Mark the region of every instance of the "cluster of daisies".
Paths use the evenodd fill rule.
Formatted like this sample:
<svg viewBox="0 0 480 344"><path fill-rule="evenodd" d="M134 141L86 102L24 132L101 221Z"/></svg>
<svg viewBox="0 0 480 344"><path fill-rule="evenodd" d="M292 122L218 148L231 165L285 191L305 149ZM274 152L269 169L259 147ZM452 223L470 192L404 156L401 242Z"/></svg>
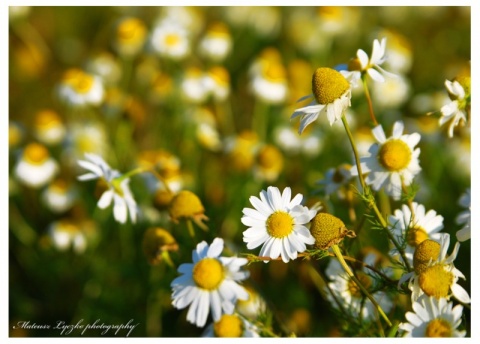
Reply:
<svg viewBox="0 0 480 344"><path fill-rule="evenodd" d="M295 110L290 119L300 118L298 132L290 125L278 126L273 133L273 143L266 143L261 115L254 116L254 129L223 137L220 133L229 133L228 118L218 118L207 105L213 105L228 114L225 105L231 94L229 72L224 63L233 49L233 39L228 25L219 21L200 29L196 14L185 8L172 7L165 9L149 29L141 19L129 16L117 20L111 49L118 55L104 52L92 57L84 67L66 69L57 87L57 94L72 116L68 128L55 111L48 109L39 112L35 119L35 141L18 150L14 171L16 179L30 188L44 188L42 196L46 204L56 213L63 213L72 207L78 191L59 176L61 164L51 156L50 151L63 144L65 153L60 159L68 163L80 182L95 182L98 209L112 208L114 220L121 224L136 223L143 215L130 186L132 176L141 174L147 186L153 193L156 206L167 209L173 223L186 219L205 229L205 209L196 195L186 190L181 174L179 159L165 151L139 152L135 169L125 173L111 167L103 158L109 156L104 126L89 117L89 111L101 107L107 118L115 118L122 107L134 121L141 121L135 98L122 93L119 86L123 77L119 60L128 64L140 56L142 61L135 71L138 84L148 87L153 102L162 102L176 91L192 111L196 138L202 146L212 151L225 153L227 165L237 171L251 171L256 181L275 183L286 164L282 151L316 156L322 149L321 135L313 124L325 116L332 129L337 122L342 122L347 132L352 119L348 112L356 93L371 80L374 95L381 95L386 86L400 88L405 85L403 73L408 70L405 55L387 65L387 39L374 40L371 55L360 49L347 64L333 68L320 67L313 72L311 93L298 101L311 100L309 104ZM379 303L374 306L338 260L330 259L324 274L327 279L323 292L333 308L359 321L369 323L376 319L378 307L388 314L395 308L393 294L385 291L378 279L399 282L395 286L411 293L411 311L405 312L406 321L399 324L400 335L410 337L463 337L467 331L461 330L463 305L470 303L470 295L458 282L466 276L454 265L461 243L470 239L470 188L458 200L463 210L454 221L461 227L456 233L457 242L449 255L450 235L443 232L443 216L413 200L403 204L387 217L387 229L392 235L388 254L402 270L402 275L395 281L395 271L385 263L378 251L372 249L361 259L362 267L355 269L355 276ZM245 268L249 259L224 255L225 241L217 236L210 244L203 240L193 249L191 262L178 265L178 276L170 283L172 306L179 310L186 309L186 321L203 329L205 337L260 337L263 331L256 321L266 304L257 293L242 284L251 275ZM352 160L328 169L318 183L326 197L336 193L343 199L351 200L354 189L369 188L398 202L408 191L421 171L419 143L422 137L418 132L408 133L404 121L394 121L390 135L372 116L373 126L368 134L374 140L355 152ZM266 263L275 260L287 263L297 259L317 243L310 226L322 207L307 207L303 194L292 195L292 188L270 186L248 199L253 208L245 207L240 222L244 225L243 242L248 250L260 249L257 256ZM259 53L248 68L247 80L248 90L260 107L284 105L295 90L290 87L291 79L281 55L275 47L268 47ZM440 108L439 126L448 126L448 136L453 137L456 129L470 124L471 91L469 74L460 74L455 78L444 82L450 100ZM160 228L150 228L145 235L143 246L151 263L171 262L167 252L178 250L178 245L170 233ZM52 224L52 239L59 248L73 247L78 254L86 249L87 242L84 231L71 221L63 219ZM258 26L261 9L246 13L247 8L224 14L234 23L242 19L262 36L279 30L278 13L262 13L262 25ZM204 66L188 65L177 75L169 75L154 62L157 58L173 65L198 55L205 62ZM21 134L21 128L12 123L8 131L11 141ZM321 23L327 26L329 16L323 13ZM409 90L400 89L402 100ZM303 24L309 20L291 18Z"/></svg>

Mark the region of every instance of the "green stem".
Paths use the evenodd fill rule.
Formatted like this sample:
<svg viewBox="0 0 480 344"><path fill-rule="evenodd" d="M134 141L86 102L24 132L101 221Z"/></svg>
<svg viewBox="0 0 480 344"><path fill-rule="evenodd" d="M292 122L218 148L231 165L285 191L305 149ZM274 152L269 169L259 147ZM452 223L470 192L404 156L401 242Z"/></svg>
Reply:
<svg viewBox="0 0 480 344"><path fill-rule="evenodd" d="M374 305L379 313L384 319L387 322L388 326L392 326L392 324L383 310L376 300L372 296L355 276L350 268L345 261L339 249L338 245L332 245L332 249L340 263L346 272L349 276L357 285L360 289L369 299ZM384 329L381 329L382 334Z"/></svg>
<svg viewBox="0 0 480 344"><path fill-rule="evenodd" d="M354 141L353 136L351 132L347 121L345 115L342 115L342 120L353 151L357 168L358 174L358 178L362 187L363 193L365 196L368 203L368 207L372 209L385 232L396 248L399 252L409 272L412 270L408 261L405 255L403 248L398 244L393 235L388 228L388 224L379 210L375 202L374 198L366 184L363 178L363 173L361 167L360 159Z"/></svg>
<svg viewBox="0 0 480 344"><path fill-rule="evenodd" d="M367 79L364 74L363 76L362 74L362 80L364 88L366 98L368 103L369 111L370 116L374 126L377 126L378 124L374 113L373 106L367 83Z"/></svg>

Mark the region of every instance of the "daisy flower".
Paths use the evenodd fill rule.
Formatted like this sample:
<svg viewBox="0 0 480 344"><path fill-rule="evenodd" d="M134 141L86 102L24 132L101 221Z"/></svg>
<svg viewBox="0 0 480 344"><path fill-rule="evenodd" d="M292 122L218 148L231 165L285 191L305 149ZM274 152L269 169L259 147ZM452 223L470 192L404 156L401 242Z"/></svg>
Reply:
<svg viewBox="0 0 480 344"><path fill-rule="evenodd" d="M270 182L274 182L278 177L282 171L284 164L284 160L283 156L281 152L275 145L266 144L259 148L256 158L256 164L254 165L253 172L254 176L259 180Z"/></svg>
<svg viewBox="0 0 480 344"><path fill-rule="evenodd" d="M331 259L325 273L329 280L328 285L333 294L325 287L327 298L334 308L339 308L337 301L339 301L348 313L355 318L361 317L363 320L368 321L374 320L376 316L376 308L366 296L361 291L355 282L345 271L337 259ZM368 270L365 268L356 272L356 276L360 282L372 295L384 311L388 313L393 308L393 302L387 294L381 291L372 292L375 286L373 277L368 274ZM374 266L377 255L372 253L368 255L364 258L364 262L370 266Z"/></svg>
<svg viewBox="0 0 480 344"><path fill-rule="evenodd" d="M151 46L154 52L160 56L176 60L184 59L190 52L190 43L187 30L176 21L169 19L163 19L154 29L151 38Z"/></svg>
<svg viewBox="0 0 480 344"><path fill-rule="evenodd" d="M72 207L74 203L77 198L77 191L74 186L69 183L63 179L60 178L55 180L46 188L42 194L42 198L46 206L52 211L56 213L60 213L64 212L68 210Z"/></svg>
<svg viewBox="0 0 480 344"><path fill-rule="evenodd" d="M412 304L413 312L407 312L405 316L408 322L402 323L398 326L403 333L403 337L465 337L467 331L463 330L458 330L462 320L463 305L456 305L454 308L452 303L443 298L438 299L433 297L428 297L424 296Z"/></svg>
<svg viewBox="0 0 480 344"><path fill-rule="evenodd" d="M314 73L312 79L312 94L299 99L301 101L313 97L316 99L307 106L296 109L290 119L301 116L299 133L302 133L306 127L317 119L320 114L326 114L331 126L336 121L340 119L346 110L351 104L351 91L350 84L344 76L334 69L323 67L317 69Z"/></svg>
<svg viewBox="0 0 480 344"><path fill-rule="evenodd" d="M129 214L133 223L136 222L137 212L137 206L129 187L129 178L123 178L119 171L111 169L111 168L100 156L90 153L85 153L86 160L79 160L78 164L89 172L78 177L80 181L99 179L106 189L102 194L97 204L99 208L104 209L111 205L113 199L114 204L113 209L115 220L123 224L126 221Z"/></svg>
<svg viewBox="0 0 480 344"><path fill-rule="evenodd" d="M98 76L84 72L83 70L76 68L71 68L64 73L61 81L58 87L58 93L61 100L68 105L75 107L81 107L89 105L98 105L104 100L104 88L101 80Z"/></svg>
<svg viewBox="0 0 480 344"><path fill-rule="evenodd" d="M463 228L456 232L457 240L462 242L470 239L471 235L471 192L470 188L467 188L464 194L460 198L458 204L467 209L458 214L455 220L457 224L461 225L462 223Z"/></svg>
<svg viewBox="0 0 480 344"><path fill-rule="evenodd" d="M84 252L87 246L87 239L85 234L77 224L67 219L62 219L51 223L48 228L48 232L49 236L53 243L54 247L60 251L65 251L69 249L69 248L73 248L75 253L80 254Z"/></svg>
<svg viewBox="0 0 480 344"><path fill-rule="evenodd" d="M259 64L259 68L252 66L252 69L250 86L254 95L266 103L271 104L279 104L285 101L288 93L288 86L286 70L280 59L273 58L267 61L264 61Z"/></svg>
<svg viewBox="0 0 480 344"><path fill-rule="evenodd" d="M413 254L417 246L426 239L430 239L439 240L441 234L437 233L443 229L443 217L439 215L433 210L426 211L424 206L415 202L412 203L413 213L408 205L402 205L402 208L394 211L394 215L389 215L388 219L393 235L397 237L397 241L405 244L404 249L406 258L409 260L409 263L413 263ZM397 248L390 250L390 255L395 256L399 255Z"/></svg>
<svg viewBox="0 0 480 344"><path fill-rule="evenodd" d="M245 258L229 257L220 257L224 247L224 241L220 238L215 238L210 246L204 241L198 244L192 252L193 263L185 263L180 265L178 270L182 275L173 280L171 284L172 290L172 303L175 308L182 309L188 306L187 321L199 327L204 327L210 311L214 322L219 322L224 314L233 314L237 300L241 299L245 300L249 297L247 291L236 282L246 279L249 275L249 271L243 271L239 269L249 261Z"/></svg>
<svg viewBox="0 0 480 344"><path fill-rule="evenodd" d="M207 326L201 337L250 337L248 338L256 337L256 338L260 337L258 328L247 320L240 316L236 314L224 314L219 321L217 321Z"/></svg>
<svg viewBox="0 0 480 344"><path fill-rule="evenodd" d="M14 174L19 181L28 186L34 188L40 188L52 180L57 173L59 169L58 163L51 157L48 150L44 145L37 143L30 143L24 148L21 156L14 169Z"/></svg>
<svg viewBox="0 0 480 344"><path fill-rule="evenodd" d="M392 136L387 139L384 131L381 125L377 126L371 131L378 142L373 144L369 149L369 156L360 158L363 173L369 173L364 181L372 186L375 191L384 188L387 194L392 196L395 200L399 200L402 192L402 185L409 185L412 183L414 176L420 172L419 159L420 149L415 147L420 140L421 136L417 133L409 134L403 134L404 124L400 120L394 123ZM351 171L353 175L358 175L357 166L353 166Z"/></svg>
<svg viewBox="0 0 480 344"><path fill-rule="evenodd" d="M181 88L182 94L187 101L194 103L201 103L207 100L209 94L211 81L206 73L199 68L192 66L187 68L182 79L181 84Z"/></svg>
<svg viewBox="0 0 480 344"><path fill-rule="evenodd" d="M357 56L350 61L348 65L348 71L344 71L340 72L354 85L357 85L359 80L361 79L362 74L366 73L374 80L378 82L384 82L385 80L384 74L394 76L380 67L386 60L386 38L382 38L381 42L376 39L374 39L371 57L362 49L357 49Z"/></svg>
<svg viewBox="0 0 480 344"><path fill-rule="evenodd" d="M247 245L247 249L253 249L263 244L259 255L269 257L276 260L280 255L284 262L296 259L298 253L306 250L306 244L312 245L316 241L306 226L315 215L316 210L310 210L306 207L300 204L303 198L302 194L297 194L291 201L291 189L287 186L281 195L278 188L269 185L266 191L262 190L260 194L260 199L254 196L250 196L250 202L256 209L248 208L244 208L241 220L243 224L249 227L243 234L243 240Z"/></svg>
<svg viewBox="0 0 480 344"><path fill-rule="evenodd" d="M413 258L414 271L403 275L399 281L399 286L408 280L408 287L412 292L412 302L415 302L422 295L432 296L449 300L452 295L458 300L463 303L470 303L470 298L466 290L456 282L461 278L466 279L462 272L456 268L453 263L457 256L460 245L457 241L451 254L447 257L447 251L449 247L450 237L449 233L442 233L439 242L429 239L424 240L416 249Z"/></svg>
<svg viewBox="0 0 480 344"><path fill-rule="evenodd" d="M228 27L224 23L220 22L216 22L211 24L207 30L204 37L200 41L199 46L199 50L200 54L210 60L216 62L220 62L224 60L231 50L232 46L232 39Z"/></svg>
<svg viewBox="0 0 480 344"><path fill-rule="evenodd" d="M42 110L37 113L35 119L35 135L38 140L48 145L54 145L60 143L64 138L66 134L66 129L59 115L55 111L46 109L48 110Z"/></svg>
<svg viewBox="0 0 480 344"><path fill-rule="evenodd" d="M116 36L114 42L114 47L119 54L127 57L131 57L135 55L140 52L143 47L147 33L147 29L144 23L140 20L136 18L131 17L127 17L122 19L118 24L116 30Z"/></svg>
<svg viewBox="0 0 480 344"><path fill-rule="evenodd" d="M450 121L448 132L449 137L453 137L453 132L455 127L468 121L470 110L470 77L463 77L453 81L445 80L445 86L450 96L451 102L445 105L441 109L441 116L439 120L440 127L446 123Z"/></svg>

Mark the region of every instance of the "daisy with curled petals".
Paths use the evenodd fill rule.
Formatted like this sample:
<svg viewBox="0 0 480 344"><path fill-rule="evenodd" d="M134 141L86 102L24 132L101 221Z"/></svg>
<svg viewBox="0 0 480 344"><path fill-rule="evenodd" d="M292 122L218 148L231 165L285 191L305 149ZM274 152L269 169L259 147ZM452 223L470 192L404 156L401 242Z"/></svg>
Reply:
<svg viewBox="0 0 480 344"><path fill-rule="evenodd" d="M384 82L385 78L384 75L395 76L395 75L386 71L380 67L386 60L386 38L382 38L381 42L376 39L374 39L371 57L369 57L365 51L361 49L358 49L356 58L351 59L348 65L348 70L339 72L346 77L346 79L350 81L352 85L357 85L363 74L367 74L374 80L378 82Z"/></svg>
<svg viewBox="0 0 480 344"><path fill-rule="evenodd" d="M443 229L443 217L437 214L435 210L430 210L426 213L424 205L412 202L413 214L409 206L404 204L401 209L397 209L394 211L394 215L390 215L388 219L393 235L397 238L397 242L405 242L404 253L410 264L413 263L413 254L417 246L426 239L440 240L440 236L439 231ZM399 251L395 248L390 251L390 255L395 256L399 255Z"/></svg>
<svg viewBox="0 0 480 344"><path fill-rule="evenodd" d="M403 333L403 337L465 337L466 330L457 330L462 320L463 305L457 305L453 307L452 303L443 298L439 299L432 297L422 296L420 299L413 303L412 307L414 312L407 312L405 316L408 322L402 323L398 327Z"/></svg>
<svg viewBox="0 0 480 344"><path fill-rule="evenodd" d="M175 308L182 309L188 306L187 321L199 327L204 327L210 311L214 322L219 322L224 314L233 314L237 300L248 300L248 292L236 282L246 279L249 275L249 271L243 271L239 269L249 261L245 258L229 257L220 257L224 247L224 241L220 238L215 238L210 246L204 241L198 244L192 252L193 263L185 263L180 265L178 270L182 275L173 280L171 284L172 290L172 303Z"/></svg>
<svg viewBox="0 0 480 344"><path fill-rule="evenodd" d="M420 172L419 159L420 149L415 147L420 140L421 136L417 133L409 134L403 134L404 124L400 120L394 123L392 136L387 139L384 131L381 125L377 125L372 132L378 143L374 143L369 149L370 156L360 158L362 173L369 173L365 180L368 185L372 185L373 189L377 191L384 188L387 194L391 196L396 200L399 200L402 192L402 185L406 186L411 184L415 175ZM353 166L351 171L353 175L358 175L357 166Z"/></svg>
<svg viewBox="0 0 480 344"><path fill-rule="evenodd" d="M460 124L463 124L467 122L470 114L470 101L471 97L470 92L470 77L462 77L457 80L452 81L446 80L445 83L449 96L452 101L441 108L441 116L439 120L440 127L441 126L450 121L448 131L449 138L453 137L454 128Z"/></svg>
<svg viewBox="0 0 480 344"><path fill-rule="evenodd" d="M336 70L325 67L317 69L314 73L312 79L312 90L313 94L305 96L297 101L301 101L313 97L316 99L307 106L296 109L290 119L301 116L299 131L300 135L307 126L316 120L320 114L326 114L329 121L330 125L341 118L345 111L351 104L351 90L350 85L346 78Z"/></svg>
<svg viewBox="0 0 480 344"><path fill-rule="evenodd" d="M399 286L408 280L408 287L412 292L411 298L413 302L417 301L424 294L438 298L444 298L448 300L453 296L462 303L470 303L470 298L466 290L456 282L461 278L465 279L463 273L454 266L454 261L457 256L460 245L457 241L451 254L447 257L447 251L449 247L450 237L449 233L441 233L440 240L436 241L429 239L424 240L416 249L413 258L413 263L414 271L403 275L399 281Z"/></svg>
<svg viewBox="0 0 480 344"><path fill-rule="evenodd" d="M278 188L271 186L266 191L262 190L260 194L260 199L254 196L250 196L250 201L255 209L249 208L243 208L244 215L241 220L243 224L249 227L243 234L243 240L247 245L247 249L253 249L263 244L259 256L268 257L275 259L280 256L285 263L289 261L297 258L297 254L306 251L306 244L312 245L316 241L306 226L316 214L316 210L312 210L300 204L303 198L302 194L297 194L291 201L291 189L287 186L281 194Z"/></svg>
<svg viewBox="0 0 480 344"><path fill-rule="evenodd" d="M463 224L463 228L456 232L456 236L458 241L462 242L470 239L471 235L471 190L469 187L465 192L460 198L458 204L466 209L458 215L455 220L457 224Z"/></svg>
<svg viewBox="0 0 480 344"><path fill-rule="evenodd" d="M84 181L98 179L103 187L106 189L101 196L97 204L99 208L104 209L109 207L113 199L114 204L113 209L115 219L122 224L126 222L129 213L132 222L136 222L137 210L137 206L129 187L129 178L121 175L119 171L111 169L111 168L100 156L90 153L85 153L86 160L79 160L78 164L89 171L89 172L78 177L79 181Z"/></svg>

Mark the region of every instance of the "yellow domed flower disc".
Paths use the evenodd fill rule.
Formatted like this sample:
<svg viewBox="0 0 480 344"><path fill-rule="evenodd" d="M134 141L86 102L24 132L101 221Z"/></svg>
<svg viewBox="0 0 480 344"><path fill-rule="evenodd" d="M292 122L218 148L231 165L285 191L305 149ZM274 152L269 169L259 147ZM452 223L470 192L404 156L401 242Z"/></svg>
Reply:
<svg viewBox="0 0 480 344"><path fill-rule="evenodd" d="M312 80L312 91L314 95L317 102L324 105L333 103L335 100L340 99L343 94L350 88L350 84L341 73L331 68L321 67L316 70L313 75Z"/></svg>
<svg viewBox="0 0 480 344"><path fill-rule="evenodd" d="M449 294L450 288L453 282L454 277L452 272L446 270L443 264L438 264L426 268L419 276L418 282L420 287L424 292L427 296L433 296L437 298L447 298Z"/></svg>
<svg viewBox="0 0 480 344"><path fill-rule="evenodd" d="M381 145L378 154L378 159L380 163L383 167L389 171L399 171L407 167L411 160L411 151L408 145L403 141L399 139L391 139Z"/></svg>
<svg viewBox="0 0 480 344"><path fill-rule="evenodd" d="M441 318L438 318L431 320L428 324L425 329L425 337L452 337L452 330L451 326L449 322Z"/></svg>
<svg viewBox="0 0 480 344"><path fill-rule="evenodd" d="M94 82L94 77L84 72L79 69L69 69L65 74L63 79L65 83L69 85L77 92L81 94L88 93L91 89Z"/></svg>
<svg viewBox="0 0 480 344"><path fill-rule="evenodd" d="M171 202L169 207L169 211L170 215L175 221L181 218L191 218L196 215L204 213L205 210L200 200L193 192L186 190L182 190L174 196Z"/></svg>
<svg viewBox="0 0 480 344"><path fill-rule="evenodd" d="M243 332L243 325L241 319L236 315L232 315L224 314L219 321L214 324L214 332L217 337L241 337Z"/></svg>
<svg viewBox="0 0 480 344"><path fill-rule="evenodd" d="M292 232L294 224L293 219L291 215L283 211L276 211L269 216L266 223L267 231L270 236L277 238L282 238L288 236Z"/></svg>
<svg viewBox="0 0 480 344"><path fill-rule="evenodd" d="M429 238L428 234L423 227L416 226L408 229L407 238L407 242L410 246L415 247L416 247L421 243L427 239Z"/></svg>
<svg viewBox="0 0 480 344"><path fill-rule="evenodd" d="M355 237L355 233L347 229L342 221L338 218L330 214L326 213L319 213L312 219L310 231L312 235L315 239L315 247L319 249L325 250L332 246L337 244L341 242L345 236L351 237Z"/></svg>
<svg viewBox="0 0 480 344"><path fill-rule="evenodd" d="M196 263L193 269L193 279L197 286L200 288L208 290L213 290L217 288L223 280L224 276L223 266L217 259L213 258L205 258Z"/></svg>
<svg viewBox="0 0 480 344"><path fill-rule="evenodd" d="M414 271L419 274L424 271L430 261L434 261L439 257L441 247L439 243L430 239L426 239L417 246L413 256Z"/></svg>
<svg viewBox="0 0 480 344"><path fill-rule="evenodd" d="M24 159L28 162L35 165L40 165L45 162L48 158L49 157L49 153L47 149L42 145L37 143L31 143L26 146L23 155L24 153Z"/></svg>

